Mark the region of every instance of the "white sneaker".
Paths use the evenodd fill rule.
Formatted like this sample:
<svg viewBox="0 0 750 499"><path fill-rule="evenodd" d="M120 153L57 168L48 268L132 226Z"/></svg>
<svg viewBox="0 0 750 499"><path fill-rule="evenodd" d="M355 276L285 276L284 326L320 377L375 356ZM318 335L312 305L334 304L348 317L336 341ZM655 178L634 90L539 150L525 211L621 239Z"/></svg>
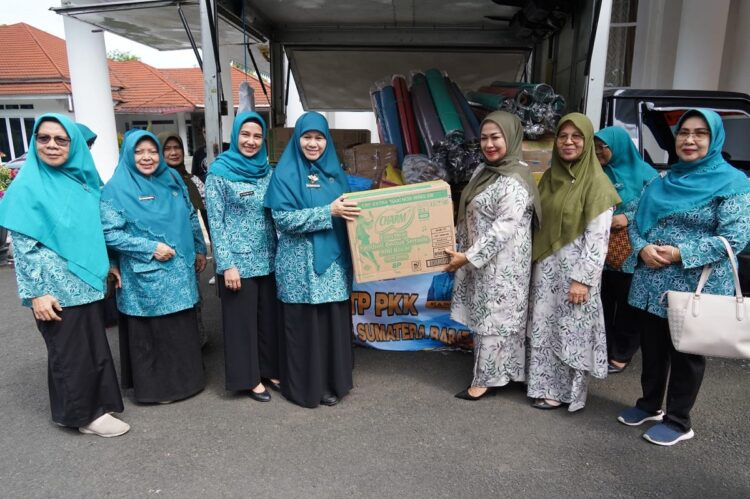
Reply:
<svg viewBox="0 0 750 499"><path fill-rule="evenodd" d="M214 276L210 278L208 282L210 286L211 285L214 285L216 281L216 277Z"/></svg>
<svg viewBox="0 0 750 499"><path fill-rule="evenodd" d="M108 414L104 414L86 426L79 428L79 432L83 434L92 434L107 438L119 436L125 434L130 430L130 426L126 423Z"/></svg>

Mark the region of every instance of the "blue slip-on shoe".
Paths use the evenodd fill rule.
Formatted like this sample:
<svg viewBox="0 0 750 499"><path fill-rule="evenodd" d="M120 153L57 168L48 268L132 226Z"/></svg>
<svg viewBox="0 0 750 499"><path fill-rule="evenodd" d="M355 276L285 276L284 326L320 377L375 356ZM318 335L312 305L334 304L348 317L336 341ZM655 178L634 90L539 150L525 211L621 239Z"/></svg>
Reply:
<svg viewBox="0 0 750 499"><path fill-rule="evenodd" d="M662 410L658 410L656 413L650 413L640 409L637 407L632 407L624 410L618 415L617 420L623 424L630 426L638 426L648 421L662 421L664 414Z"/></svg>
<svg viewBox="0 0 750 499"><path fill-rule="evenodd" d="M691 429L686 432L678 430L664 423L656 424L643 434L644 439L654 444L662 446L671 446L682 440L687 440L694 437L694 431Z"/></svg>

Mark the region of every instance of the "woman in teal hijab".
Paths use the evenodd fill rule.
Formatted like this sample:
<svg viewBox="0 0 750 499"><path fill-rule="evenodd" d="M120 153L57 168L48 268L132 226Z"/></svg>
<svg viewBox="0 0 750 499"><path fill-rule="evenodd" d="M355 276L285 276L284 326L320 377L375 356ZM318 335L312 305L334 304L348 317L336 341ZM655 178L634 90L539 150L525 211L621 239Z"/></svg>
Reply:
<svg viewBox="0 0 750 499"><path fill-rule="evenodd" d="M595 133L595 150L597 158L622 200L615 210L612 220L608 253L609 258L602 275L602 301L607 339L608 361L608 373L613 374L623 372L640 346L640 326L635 319L637 315L627 302L634 265L634 260L627 260L627 254L620 243L627 239L627 222L634 217L642 189L659 173L643 160L626 130L618 127L607 127ZM620 263L623 259L625 264Z"/></svg>
<svg viewBox="0 0 750 499"><path fill-rule="evenodd" d="M13 239L18 289L23 305L31 307L48 350L48 382L52 419L57 425L79 428L79 432L109 437L118 436L128 431L130 426L109 414L124 410L105 330L102 302L109 265L98 209L101 181L83 136L71 120L60 114L44 114L37 119L25 164L0 203L0 225L10 229Z"/></svg>
<svg viewBox="0 0 750 499"><path fill-rule="evenodd" d="M278 390L279 366L278 342L280 321L274 270L276 247L276 233L270 210L264 207L264 198L272 177L266 146L266 125L261 116L253 111L238 114L234 122L229 150L221 154L210 167L206 182L206 199L209 223L212 229L214 261L216 265L217 285L222 307L225 366L225 386L227 390L245 392L251 399L261 402L270 401L271 395L265 386Z"/></svg>
<svg viewBox="0 0 750 499"><path fill-rule="evenodd" d="M694 292L703 266L710 264L713 270L702 291L709 294L734 295L733 273L724 245L718 236L723 236L737 253L745 247L750 239L750 182L745 174L728 164L721 155L725 137L721 116L712 110L694 109L685 113L677 123L675 138L676 155L679 159L664 177L658 177L645 188L634 217L629 225L629 234L633 250L633 259L638 258L630 289L629 302L639 313L642 326L641 344L643 369L641 380L643 395L634 406L621 412L617 419L623 424L635 426L647 421L661 421L643 434L645 440L658 445L669 446L694 437L690 412L696 401L706 366L705 357L677 352L672 345L666 308L660 298L668 290ZM666 414L662 409L666 392Z"/></svg>
<svg viewBox="0 0 750 499"><path fill-rule="evenodd" d="M204 270L206 249L202 230L185 185L178 172L166 165L158 138L150 132L137 130L126 134L117 168L102 193L101 212L105 241L120 269L121 283L117 293L117 305L121 315L119 322L121 364L123 388L133 388L134 399L143 403L165 403L190 397L203 389L205 382L195 305L199 299L195 273Z"/></svg>
<svg viewBox="0 0 750 499"><path fill-rule="evenodd" d="M333 144L326 119L318 113L305 113L297 121L292 137L277 166L266 195L265 206L271 209L279 235L276 263L276 278L279 299L283 302L284 327L282 331L280 377L282 393L290 400L305 407L336 404L352 388L352 330L349 301L351 286L351 265L344 220L358 216L359 210L355 203L346 201L347 183Z"/></svg>

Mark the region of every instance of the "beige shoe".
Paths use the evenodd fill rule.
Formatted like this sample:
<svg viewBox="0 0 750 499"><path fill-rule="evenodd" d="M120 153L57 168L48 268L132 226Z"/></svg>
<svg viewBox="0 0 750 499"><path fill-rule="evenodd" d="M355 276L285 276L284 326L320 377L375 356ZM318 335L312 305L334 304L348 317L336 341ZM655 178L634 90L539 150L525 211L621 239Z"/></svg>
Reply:
<svg viewBox="0 0 750 499"><path fill-rule="evenodd" d="M79 428L79 432L83 434L92 434L107 438L120 436L126 433L130 430L130 426L126 423L108 414L104 414L86 426Z"/></svg>

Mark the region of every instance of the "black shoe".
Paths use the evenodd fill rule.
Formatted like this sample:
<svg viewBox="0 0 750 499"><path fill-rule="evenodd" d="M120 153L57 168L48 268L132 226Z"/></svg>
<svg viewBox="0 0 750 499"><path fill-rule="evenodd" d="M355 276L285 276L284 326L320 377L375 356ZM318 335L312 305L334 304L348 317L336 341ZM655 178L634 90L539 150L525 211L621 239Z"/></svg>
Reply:
<svg viewBox="0 0 750 499"><path fill-rule="evenodd" d="M610 360L608 363L608 374L614 374L621 373L628 367L629 363L625 363L622 367L618 367L614 365Z"/></svg>
<svg viewBox="0 0 750 499"><path fill-rule="evenodd" d="M466 389L454 395L454 397L464 400L475 401L480 399L487 395L491 390L491 388L487 387L484 393L478 396L474 397L468 392L471 387L467 387Z"/></svg>
<svg viewBox="0 0 750 499"><path fill-rule="evenodd" d="M561 403L554 405L549 403L544 399L538 399L532 403L532 407L542 410L555 410L561 408L565 404Z"/></svg>
<svg viewBox="0 0 750 499"><path fill-rule="evenodd" d="M261 378L261 382L267 387L274 391L279 392L280 392L280 383L276 382L273 382L271 379L267 378Z"/></svg>
<svg viewBox="0 0 750 499"><path fill-rule="evenodd" d="M250 390L249 393L249 397L259 402L269 402L271 399L271 394L266 390L262 391L264 392L257 393Z"/></svg>
<svg viewBox="0 0 750 499"><path fill-rule="evenodd" d="M320 401L321 405L329 406L333 406L337 404L339 402L339 398L337 396L330 394L324 394L321 399Z"/></svg>

